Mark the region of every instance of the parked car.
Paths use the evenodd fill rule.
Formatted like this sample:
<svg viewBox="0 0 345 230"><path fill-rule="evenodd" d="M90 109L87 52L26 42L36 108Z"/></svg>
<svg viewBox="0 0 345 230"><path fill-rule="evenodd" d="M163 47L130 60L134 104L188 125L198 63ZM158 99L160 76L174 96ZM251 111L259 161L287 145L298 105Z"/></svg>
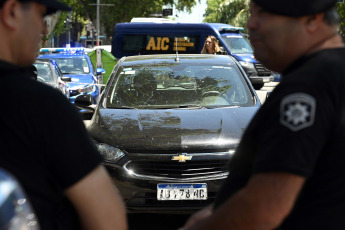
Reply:
<svg viewBox="0 0 345 230"><path fill-rule="evenodd" d="M44 61L36 60L34 64L37 70L37 80L44 83L49 85L59 90L68 98L69 98L69 86L68 82L71 82L71 78L69 77L64 76L60 69L54 60L48 60Z"/></svg>
<svg viewBox="0 0 345 230"><path fill-rule="evenodd" d="M37 60L47 60L52 59L57 63L61 70L64 75L70 77L71 81L69 84L69 99L73 104L77 95L84 94L91 94L96 104L99 97L101 86L98 85L104 82L100 82L102 74L104 74L106 70L99 68L95 69L89 57L82 48L73 48L69 49L65 48L42 48L40 51L42 54L38 56Z"/></svg>
<svg viewBox="0 0 345 230"><path fill-rule="evenodd" d="M39 230L40 228L37 219L29 201L25 193L19 183L10 173L3 169L0 169L0 230Z"/></svg>
<svg viewBox="0 0 345 230"><path fill-rule="evenodd" d="M106 167L125 200L129 212L190 213L212 202L220 186L229 173L227 165L236 149L244 129L260 106L260 102L248 78L238 62L232 56L222 55L187 54L178 56L170 55L149 55L122 57L114 68L88 127L89 132L96 144ZM84 95L76 98L75 105L85 108L92 103L90 96Z"/></svg>

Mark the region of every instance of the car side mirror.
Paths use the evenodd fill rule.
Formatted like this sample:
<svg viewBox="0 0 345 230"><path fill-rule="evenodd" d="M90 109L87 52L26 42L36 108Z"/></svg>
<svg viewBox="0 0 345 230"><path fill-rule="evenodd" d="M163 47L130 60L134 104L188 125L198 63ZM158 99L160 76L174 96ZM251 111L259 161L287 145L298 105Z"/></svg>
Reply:
<svg viewBox="0 0 345 230"><path fill-rule="evenodd" d="M98 75L102 75L106 73L105 69L101 68L97 68L96 71L97 76Z"/></svg>
<svg viewBox="0 0 345 230"><path fill-rule="evenodd" d="M61 80L65 82L71 82L71 78L69 77L67 77L63 76L62 78L61 76Z"/></svg>

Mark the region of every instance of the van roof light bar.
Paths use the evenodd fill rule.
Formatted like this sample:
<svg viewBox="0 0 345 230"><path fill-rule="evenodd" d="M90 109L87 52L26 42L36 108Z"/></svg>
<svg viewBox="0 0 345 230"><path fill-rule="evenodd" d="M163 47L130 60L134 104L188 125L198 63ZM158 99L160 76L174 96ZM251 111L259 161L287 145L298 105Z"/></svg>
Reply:
<svg viewBox="0 0 345 230"><path fill-rule="evenodd" d="M40 51L40 53L48 53L46 52L53 53L58 53L75 54L83 54L85 52L84 48L41 48Z"/></svg>
<svg viewBox="0 0 345 230"><path fill-rule="evenodd" d="M242 27L220 27L219 30L221 32L237 32L242 31L245 29Z"/></svg>

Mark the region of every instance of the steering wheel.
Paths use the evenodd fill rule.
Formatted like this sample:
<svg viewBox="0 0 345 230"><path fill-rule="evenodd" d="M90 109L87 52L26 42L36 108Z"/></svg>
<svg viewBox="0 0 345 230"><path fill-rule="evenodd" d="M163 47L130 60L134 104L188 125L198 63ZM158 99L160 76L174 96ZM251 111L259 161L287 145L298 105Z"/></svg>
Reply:
<svg viewBox="0 0 345 230"><path fill-rule="evenodd" d="M208 92L204 92L202 95L202 97L215 96L219 96L220 92L219 94L219 91L206 91Z"/></svg>
<svg viewBox="0 0 345 230"><path fill-rule="evenodd" d="M37 80L44 82L45 82L45 79L43 77L37 76Z"/></svg>

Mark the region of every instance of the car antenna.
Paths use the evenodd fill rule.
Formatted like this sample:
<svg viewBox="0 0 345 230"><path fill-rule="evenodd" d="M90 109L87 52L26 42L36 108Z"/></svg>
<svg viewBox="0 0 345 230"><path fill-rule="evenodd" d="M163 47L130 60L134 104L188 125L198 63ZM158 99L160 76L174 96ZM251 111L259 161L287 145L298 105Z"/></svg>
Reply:
<svg viewBox="0 0 345 230"><path fill-rule="evenodd" d="M177 41L177 37L175 37L176 47L176 56L175 61L177 62L181 61L180 60L178 56Z"/></svg>

